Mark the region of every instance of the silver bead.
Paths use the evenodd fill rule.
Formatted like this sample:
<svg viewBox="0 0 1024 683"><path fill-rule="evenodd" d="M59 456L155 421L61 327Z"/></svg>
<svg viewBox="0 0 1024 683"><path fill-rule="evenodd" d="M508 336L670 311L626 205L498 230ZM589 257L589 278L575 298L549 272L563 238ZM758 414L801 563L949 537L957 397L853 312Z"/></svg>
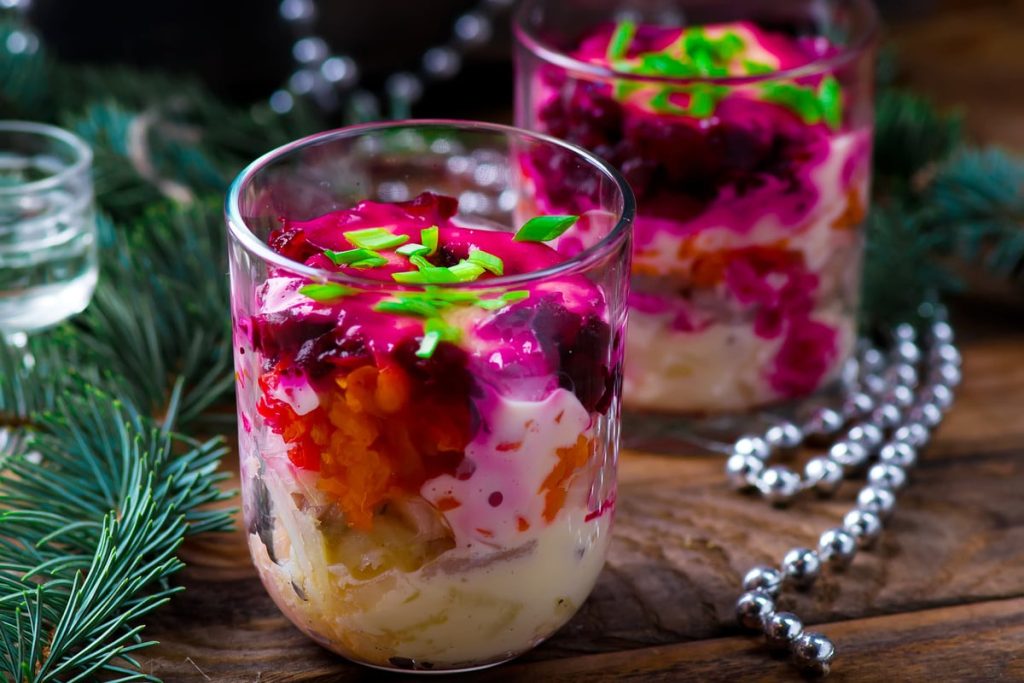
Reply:
<svg viewBox="0 0 1024 683"><path fill-rule="evenodd" d="M906 480L906 473L904 469L894 464L878 462L868 470L867 480L870 485L881 488L887 489L894 492L901 490L905 486Z"/></svg>
<svg viewBox="0 0 1024 683"><path fill-rule="evenodd" d="M344 56L332 56L325 60L321 66L321 73L325 80L331 83L342 87L351 85L358 81L359 74L357 65L350 57Z"/></svg>
<svg viewBox="0 0 1024 683"><path fill-rule="evenodd" d="M313 19L315 15L315 6L312 0L283 0L278 8L282 18L288 21L304 21Z"/></svg>
<svg viewBox="0 0 1024 683"><path fill-rule="evenodd" d="M269 97L269 104L272 110L279 114L284 114L290 112L294 105L294 98L287 90L277 90Z"/></svg>
<svg viewBox="0 0 1024 683"><path fill-rule="evenodd" d="M876 408L872 413L870 418L873 423L881 429L888 430L898 427L902 420L902 412L897 406L890 403L883 403Z"/></svg>
<svg viewBox="0 0 1024 683"><path fill-rule="evenodd" d="M951 388L958 387L962 380L962 372L958 365L947 363L941 363L930 372L932 381L940 382Z"/></svg>
<svg viewBox="0 0 1024 683"><path fill-rule="evenodd" d="M846 439L852 442L858 443L870 452L878 448L884 440L884 435L878 427L870 423L864 423L853 427L848 431Z"/></svg>
<svg viewBox="0 0 1024 683"><path fill-rule="evenodd" d="M837 569L845 568L853 559L856 553L857 543L853 535L844 529L840 528L834 528L823 532L819 539L818 554L821 560L830 566Z"/></svg>
<svg viewBox="0 0 1024 683"><path fill-rule="evenodd" d="M782 561L782 571L787 581L800 588L809 587L817 578L820 572L820 560L816 552L807 548L794 548L786 553Z"/></svg>
<svg viewBox="0 0 1024 683"><path fill-rule="evenodd" d="M869 394L862 392L855 392L848 395L844 400L842 410L843 415L848 419L855 418L870 413L875 406L875 401Z"/></svg>
<svg viewBox="0 0 1024 683"><path fill-rule="evenodd" d="M826 496L833 494L839 487L843 481L844 473L842 467L835 462L825 457L811 458L804 466L804 477L819 495Z"/></svg>
<svg viewBox="0 0 1024 683"><path fill-rule="evenodd" d="M913 407L908 414L908 419L920 423L929 428L935 428L940 424L943 418L943 413L941 408L937 405L930 402L926 402Z"/></svg>
<svg viewBox="0 0 1024 683"><path fill-rule="evenodd" d="M914 342L917 336L916 331L912 325L908 323L901 323L894 328L893 335L897 340L902 341Z"/></svg>
<svg viewBox="0 0 1024 683"><path fill-rule="evenodd" d="M902 384L898 384L887 391L883 398L883 401L891 404L902 410L908 408L913 404L915 399L913 391L909 387Z"/></svg>
<svg viewBox="0 0 1024 683"><path fill-rule="evenodd" d="M747 455L751 455L763 460L768 458L771 454L771 449L768 443L762 437L754 435L746 435L737 439L734 445L733 452L738 454Z"/></svg>
<svg viewBox="0 0 1024 683"><path fill-rule="evenodd" d="M789 650L794 640L801 635L803 628L802 622L795 614L788 612L777 612L765 621L763 628L767 644L770 649L780 651Z"/></svg>
<svg viewBox="0 0 1024 683"><path fill-rule="evenodd" d="M756 484L757 488L768 501L774 504L785 504L800 491L801 479L796 473L783 466L772 466L765 470L757 477Z"/></svg>
<svg viewBox="0 0 1024 683"><path fill-rule="evenodd" d="M863 511L873 513L883 520L890 516L895 506L895 496L893 492L887 489L872 485L864 487L858 494L857 499L857 507Z"/></svg>
<svg viewBox="0 0 1024 683"><path fill-rule="evenodd" d="M784 453L788 453L798 448L801 444L803 440L803 434L800 428L796 424L787 421L778 423L770 427L765 433L764 440L767 444L770 450L777 450Z"/></svg>
<svg viewBox="0 0 1024 683"><path fill-rule="evenodd" d="M832 408L824 407L818 407L813 413L804 426L803 430L806 436L812 439L817 440L830 437L838 433L844 423L844 419L841 414Z"/></svg>
<svg viewBox="0 0 1024 683"><path fill-rule="evenodd" d="M754 479L761 473L765 466L762 460L753 456L740 454L733 454L726 460L726 473L731 486L738 491L752 487Z"/></svg>
<svg viewBox="0 0 1024 683"><path fill-rule="evenodd" d="M435 47L428 50L423 57L423 70L432 77L438 79L446 79L454 77L461 68L461 57L457 51L449 47Z"/></svg>
<svg viewBox="0 0 1024 683"><path fill-rule="evenodd" d="M885 365L885 358L883 353L878 349L874 347L867 347L860 352L858 358L859 363L862 368L867 371L878 370L882 369Z"/></svg>
<svg viewBox="0 0 1024 683"><path fill-rule="evenodd" d="M831 640L819 633L811 632L804 632L794 640L792 649L794 662L803 672L816 676L826 676L830 672L831 664L835 657L835 647Z"/></svg>
<svg viewBox="0 0 1024 683"><path fill-rule="evenodd" d="M326 43L322 38L314 36L309 36L296 41L292 50L294 59L303 64L309 64L318 63L324 60L329 54L329 49Z"/></svg>
<svg viewBox="0 0 1024 683"><path fill-rule="evenodd" d="M485 43L490 39L492 31L491 23L486 16L478 13L470 12L459 17L455 24L454 31L457 38L464 44L474 46L480 45Z"/></svg>
<svg viewBox="0 0 1024 683"><path fill-rule="evenodd" d="M847 468L856 468L866 463L869 457L869 453L865 447L857 442L849 441L839 441L830 448L828 457L835 462Z"/></svg>
<svg viewBox="0 0 1024 683"><path fill-rule="evenodd" d="M385 83L385 87L388 93L391 97L411 103L419 100L423 93L423 85L420 79L414 74L407 72L398 72L390 76Z"/></svg>
<svg viewBox="0 0 1024 683"><path fill-rule="evenodd" d="M891 384L900 385L912 389L918 385L919 381L919 374L915 366L905 363L897 363L890 368L886 374L886 378Z"/></svg>
<svg viewBox="0 0 1024 683"><path fill-rule="evenodd" d="M856 384L861 373L861 367L859 361L855 358L848 358L841 367L840 376L843 386L852 386Z"/></svg>
<svg viewBox="0 0 1024 683"><path fill-rule="evenodd" d="M881 463L894 465L906 469L910 468L917 462L917 450L907 443L900 441L893 441L883 446L879 453L879 460Z"/></svg>
<svg viewBox="0 0 1024 683"><path fill-rule="evenodd" d="M300 69L291 76L288 83L288 87L291 92L297 95L305 95L311 92L316 85L317 79L313 72L307 69Z"/></svg>
<svg viewBox="0 0 1024 683"><path fill-rule="evenodd" d="M896 344L895 351L898 358L907 363L915 364L921 361L921 353L920 349L915 343L907 341L901 341Z"/></svg>
<svg viewBox="0 0 1024 683"><path fill-rule="evenodd" d="M897 428L892 437L894 442L902 442L916 449L924 447L928 442L930 438L930 431L923 425L916 422L909 422Z"/></svg>
<svg viewBox="0 0 1024 683"><path fill-rule="evenodd" d="M753 591L742 594L736 604L736 613L737 619L742 626L751 630L761 630L765 621L774 613L774 601L766 594L757 591Z"/></svg>
<svg viewBox="0 0 1024 683"><path fill-rule="evenodd" d="M924 393L925 400L937 406L942 410L947 410L952 406L954 399L954 395L950 388L942 384L935 384L927 388Z"/></svg>
<svg viewBox="0 0 1024 683"><path fill-rule="evenodd" d="M843 521L843 528L857 539L858 548L868 548L876 541L882 530L881 520L876 514L859 509L853 509L845 515Z"/></svg>
<svg viewBox="0 0 1024 683"><path fill-rule="evenodd" d="M962 358L958 349L953 344L940 344L931 348L930 355L931 359L941 364L951 364L959 367L962 363Z"/></svg>
<svg viewBox="0 0 1024 683"><path fill-rule="evenodd" d="M874 396L879 396L885 392L888 388L889 384L882 376L875 374L870 374L861 378L861 388L866 392Z"/></svg>
<svg viewBox="0 0 1024 683"><path fill-rule="evenodd" d="M775 568L764 566L759 566L753 568L746 573L743 580L743 590L748 592L753 591L758 591L767 594L773 598L777 597L780 591L783 577L780 571Z"/></svg>
<svg viewBox="0 0 1024 683"><path fill-rule="evenodd" d="M940 344L951 344L954 340L954 332L952 327L948 322L942 321L934 322L930 330L931 338L936 342Z"/></svg>

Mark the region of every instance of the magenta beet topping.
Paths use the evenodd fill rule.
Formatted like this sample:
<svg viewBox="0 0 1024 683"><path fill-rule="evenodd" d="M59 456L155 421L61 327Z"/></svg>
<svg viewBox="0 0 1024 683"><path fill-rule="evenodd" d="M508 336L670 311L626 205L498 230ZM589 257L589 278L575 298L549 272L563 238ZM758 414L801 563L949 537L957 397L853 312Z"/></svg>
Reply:
<svg viewBox="0 0 1024 683"><path fill-rule="evenodd" d="M577 76L549 63L525 73L530 78L524 124L589 148L620 168L638 198L630 320L624 392L627 408L690 413L737 411L810 394L835 377L853 345L862 241L860 228L868 195L871 132L867 115L861 116L853 93L843 82L847 75L808 67L839 50L823 38L796 37L763 29L751 23L716 24L683 29L626 23L598 27L584 37L570 56L623 74L617 79ZM553 206L571 205L580 213L594 200L564 153L542 149L525 160L526 172ZM784 71L802 67L801 76L789 77Z"/></svg>

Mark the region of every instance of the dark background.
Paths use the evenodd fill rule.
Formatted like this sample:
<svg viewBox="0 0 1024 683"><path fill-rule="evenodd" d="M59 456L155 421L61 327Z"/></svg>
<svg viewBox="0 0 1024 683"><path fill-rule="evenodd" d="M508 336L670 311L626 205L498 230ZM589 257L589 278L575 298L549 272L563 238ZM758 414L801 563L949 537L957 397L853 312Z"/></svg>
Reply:
<svg viewBox="0 0 1024 683"><path fill-rule="evenodd" d="M138 67L157 68L198 76L222 97L240 103L264 99L285 83L295 67L290 51L295 38L278 11L278 0L34 0L28 19L60 59L81 63L127 63ZM424 50L449 41L456 17L477 5L477 0L318 0L315 32L327 41L333 53L354 57L362 73L361 84L379 92L386 76L396 71L417 68ZM431 85L414 111L420 116L508 117L512 90L511 46L508 11L497 14L494 39L470 53L456 81ZM933 10L933 0L883 0L879 3L888 21L911 21Z"/></svg>

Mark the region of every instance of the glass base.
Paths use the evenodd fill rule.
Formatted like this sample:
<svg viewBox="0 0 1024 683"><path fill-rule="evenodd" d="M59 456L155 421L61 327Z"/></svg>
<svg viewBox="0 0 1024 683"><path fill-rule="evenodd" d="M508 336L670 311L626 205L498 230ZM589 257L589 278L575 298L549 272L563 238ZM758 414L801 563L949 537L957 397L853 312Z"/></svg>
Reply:
<svg viewBox="0 0 1024 683"><path fill-rule="evenodd" d="M475 672L484 670L499 666L517 658L520 655L512 655L496 661L480 665L449 668L417 668L417 663L412 661L412 669L398 666L391 667L366 663L353 659L348 659L356 664L369 668L394 674L421 675L425 676L459 674Z"/></svg>
<svg viewBox="0 0 1024 683"><path fill-rule="evenodd" d="M668 455L700 455L729 453L736 439L746 434L761 434L771 425L783 420L802 422L809 412L819 406L839 407L847 391L846 386L841 380L835 380L814 394L802 398L763 405L744 412L709 414L676 414L624 409L622 420L622 447L629 449Z"/></svg>

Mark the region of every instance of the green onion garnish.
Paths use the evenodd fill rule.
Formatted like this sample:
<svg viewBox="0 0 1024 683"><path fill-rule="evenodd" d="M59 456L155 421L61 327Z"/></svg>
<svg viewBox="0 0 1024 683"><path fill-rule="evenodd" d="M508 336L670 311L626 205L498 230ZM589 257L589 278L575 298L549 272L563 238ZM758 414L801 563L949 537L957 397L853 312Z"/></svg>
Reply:
<svg viewBox="0 0 1024 683"><path fill-rule="evenodd" d="M301 294L316 301L322 302L334 300L354 294L358 291L353 288L335 283L326 283L322 284L310 284L300 287L297 291Z"/></svg>
<svg viewBox="0 0 1024 683"><path fill-rule="evenodd" d="M357 268L364 268L375 267L387 264L388 260L379 254L369 249L358 248L350 250L338 252L330 250L324 250L324 255L337 265L348 265Z"/></svg>
<svg viewBox="0 0 1024 683"><path fill-rule="evenodd" d="M392 278L397 282L404 284L439 284L460 282L459 278L448 268L439 267L432 267L414 271L397 272L392 274Z"/></svg>
<svg viewBox="0 0 1024 683"><path fill-rule="evenodd" d="M347 232L343 233L344 237L355 246L367 249L376 250L392 249L407 242L410 238L406 235L396 235L389 229L381 227L376 227Z"/></svg>
<svg viewBox="0 0 1024 683"><path fill-rule="evenodd" d="M497 256L478 248L471 247L469 251L468 260L471 263L477 264L493 274L500 276L504 274L504 264L502 259Z"/></svg>
<svg viewBox="0 0 1024 683"><path fill-rule="evenodd" d="M439 229L437 226L432 226L421 230L421 241L429 250L427 255L431 255L435 253L438 247Z"/></svg>
<svg viewBox="0 0 1024 683"><path fill-rule="evenodd" d="M429 301L420 299L400 297L393 300L384 301L377 304L374 308L375 311L381 312L385 312L429 318L439 315L438 309Z"/></svg>
<svg viewBox="0 0 1024 683"><path fill-rule="evenodd" d="M420 345L415 355L420 358L430 358L433 354L441 341L445 341L454 342L459 340L461 334L459 329L447 324L440 318L430 318L424 322L424 335Z"/></svg>
<svg viewBox="0 0 1024 683"><path fill-rule="evenodd" d="M430 248L424 245L416 243L409 243L399 247L395 252L405 257L424 256L430 254Z"/></svg>
<svg viewBox="0 0 1024 683"><path fill-rule="evenodd" d="M417 357L426 359L432 356L441 340L439 332L433 331L425 332L420 344L415 354Z"/></svg>
<svg viewBox="0 0 1024 683"><path fill-rule="evenodd" d="M744 60L743 65L748 75L762 75L769 74L775 71L776 69L770 65L749 60Z"/></svg>
<svg viewBox="0 0 1024 683"><path fill-rule="evenodd" d="M561 235L578 221L580 217L575 215L549 215L532 218L523 225L514 236L514 241L544 242L555 239Z"/></svg>
<svg viewBox="0 0 1024 683"><path fill-rule="evenodd" d="M462 260L457 264L446 269L455 276L459 282L469 282L474 281L482 275L485 271L484 267L466 260Z"/></svg>
<svg viewBox="0 0 1024 683"><path fill-rule="evenodd" d="M818 90L818 98L824 120L833 130L839 129L842 123L843 107L842 93L840 83L832 76L828 76L821 81Z"/></svg>
<svg viewBox="0 0 1024 683"><path fill-rule="evenodd" d="M819 123L822 119L821 103L819 102L818 95L814 89L790 84L769 83L764 86L764 97L766 101L777 103L795 112L806 124L811 125Z"/></svg>
<svg viewBox="0 0 1024 683"><path fill-rule="evenodd" d="M486 310L497 310L511 303L525 299L529 297L529 291L525 290L515 290L507 292L498 298L482 300L478 302L478 306Z"/></svg>
<svg viewBox="0 0 1024 683"><path fill-rule="evenodd" d="M607 51L607 60L611 62L625 57L632 42L636 34L637 28L636 23L632 21L626 20L618 23L615 28L610 41Z"/></svg>
<svg viewBox="0 0 1024 683"><path fill-rule="evenodd" d="M649 104L655 112L665 114L675 114L682 115L688 113L688 109L680 106L671 101L670 97L675 91L667 88L662 90L651 99Z"/></svg>

